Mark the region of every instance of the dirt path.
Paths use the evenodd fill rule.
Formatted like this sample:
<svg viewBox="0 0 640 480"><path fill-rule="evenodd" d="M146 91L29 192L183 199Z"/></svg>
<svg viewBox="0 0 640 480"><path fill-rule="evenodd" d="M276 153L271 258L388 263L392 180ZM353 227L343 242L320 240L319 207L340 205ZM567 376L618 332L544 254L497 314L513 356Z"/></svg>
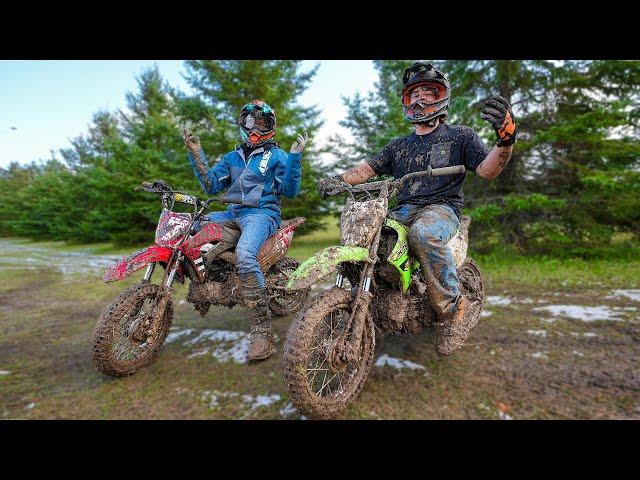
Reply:
<svg viewBox="0 0 640 480"><path fill-rule="evenodd" d="M242 309L212 308L206 318L201 318L185 300L186 288L177 289L175 323L159 360L130 378L114 379L100 374L91 363L91 332L102 309L113 297L140 277L108 285L99 281L104 269L119 257L94 255L0 240L0 415L4 418L230 418L295 419L302 418L288 400L280 371L282 344L292 317L274 320L279 350L273 359L256 365L244 364L248 324ZM555 418L640 418L640 371L638 367L640 332L640 289L593 288L576 291L523 293L519 290L493 286L487 271L489 296L484 315L462 351L447 359L435 355L432 333L387 338L379 347L373 371L359 399L346 411L344 418L425 418L475 418L506 419Z"/></svg>

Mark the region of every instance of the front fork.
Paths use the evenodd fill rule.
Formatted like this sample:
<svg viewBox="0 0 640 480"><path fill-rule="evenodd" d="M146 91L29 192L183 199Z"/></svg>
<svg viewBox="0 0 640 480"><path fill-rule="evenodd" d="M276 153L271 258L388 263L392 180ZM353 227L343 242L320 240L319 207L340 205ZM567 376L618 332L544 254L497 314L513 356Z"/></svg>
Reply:
<svg viewBox="0 0 640 480"><path fill-rule="evenodd" d="M144 336L149 342L157 336L157 331L162 322L160 321L165 315L167 306L172 295L172 285L174 281L178 266L183 257L182 252L178 251L173 254L168 263L168 267L163 278L163 282L159 290L157 298L157 302L148 318L140 326L134 334L134 337L141 340ZM156 263L149 264L141 283L149 283L155 269Z"/></svg>
<svg viewBox="0 0 640 480"><path fill-rule="evenodd" d="M377 259L377 253L382 227L380 226L369 251L369 257L365 260L365 264L360 277L359 287L354 300L351 314L347 324L329 355L329 361L333 369L337 371L343 371L349 363L357 361L364 331L368 318L373 296L370 292L371 281ZM336 281L336 286L342 287L343 281L343 274L338 274Z"/></svg>

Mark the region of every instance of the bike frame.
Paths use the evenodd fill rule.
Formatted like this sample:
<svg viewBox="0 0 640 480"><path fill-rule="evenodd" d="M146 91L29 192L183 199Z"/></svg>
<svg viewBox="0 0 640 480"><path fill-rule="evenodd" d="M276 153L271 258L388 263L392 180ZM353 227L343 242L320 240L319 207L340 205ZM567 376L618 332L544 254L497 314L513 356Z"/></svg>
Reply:
<svg viewBox="0 0 640 480"><path fill-rule="evenodd" d="M149 282L157 263L165 263L165 273L162 283L166 288L171 288L174 278L184 283L184 274L188 268L200 283L205 281L205 266L200 247L205 244L223 240L224 230L221 225L209 221L196 233L193 228L195 223L204 219L204 211L213 200L228 202L225 198L213 199L203 202L195 197L178 192L156 192L148 188L144 190L151 193L162 193L163 208L156 230L155 244L123 258L104 273L103 280L107 282L118 281L147 266L147 270L142 281ZM305 218L299 217L288 222L265 242L258 255L258 261L263 271L268 270L276 261L285 256L290 245L296 228L304 223ZM193 214L175 212L171 210L176 202L195 206Z"/></svg>

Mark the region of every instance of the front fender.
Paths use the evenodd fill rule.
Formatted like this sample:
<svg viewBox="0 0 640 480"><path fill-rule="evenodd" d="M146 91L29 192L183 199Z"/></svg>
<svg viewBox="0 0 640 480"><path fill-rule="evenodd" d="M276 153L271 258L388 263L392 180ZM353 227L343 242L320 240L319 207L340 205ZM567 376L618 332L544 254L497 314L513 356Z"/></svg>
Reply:
<svg viewBox="0 0 640 480"><path fill-rule="evenodd" d="M365 260L369 255L368 249L356 246L331 246L315 254L302 263L290 277L285 288L295 290L304 289L316 283L335 271L339 264L345 262L356 262Z"/></svg>
<svg viewBox="0 0 640 480"><path fill-rule="evenodd" d="M140 269L151 263L158 262L168 262L172 252L170 248L154 245L134 253L128 257L124 257L117 263L108 268L103 277L104 282L109 282L121 280Z"/></svg>

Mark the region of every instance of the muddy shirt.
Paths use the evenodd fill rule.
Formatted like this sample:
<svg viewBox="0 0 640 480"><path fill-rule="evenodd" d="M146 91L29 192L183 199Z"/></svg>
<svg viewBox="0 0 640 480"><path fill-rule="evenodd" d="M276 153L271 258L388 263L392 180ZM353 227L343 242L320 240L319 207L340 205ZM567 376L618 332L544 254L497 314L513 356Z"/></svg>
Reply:
<svg viewBox="0 0 640 480"><path fill-rule="evenodd" d="M433 168L460 165L464 165L468 171L474 171L485 158L489 152L484 143L471 128L463 126L452 126L442 122L436 129L426 135L417 135L414 131L411 135L394 139L377 155L367 162L378 175L390 175L398 179L406 174L425 170L429 164ZM451 206L460 218L464 195L462 189L467 173L431 178L421 178L410 180L404 184L398 195L398 205L394 210L408 204L420 206L435 204L446 204Z"/></svg>

